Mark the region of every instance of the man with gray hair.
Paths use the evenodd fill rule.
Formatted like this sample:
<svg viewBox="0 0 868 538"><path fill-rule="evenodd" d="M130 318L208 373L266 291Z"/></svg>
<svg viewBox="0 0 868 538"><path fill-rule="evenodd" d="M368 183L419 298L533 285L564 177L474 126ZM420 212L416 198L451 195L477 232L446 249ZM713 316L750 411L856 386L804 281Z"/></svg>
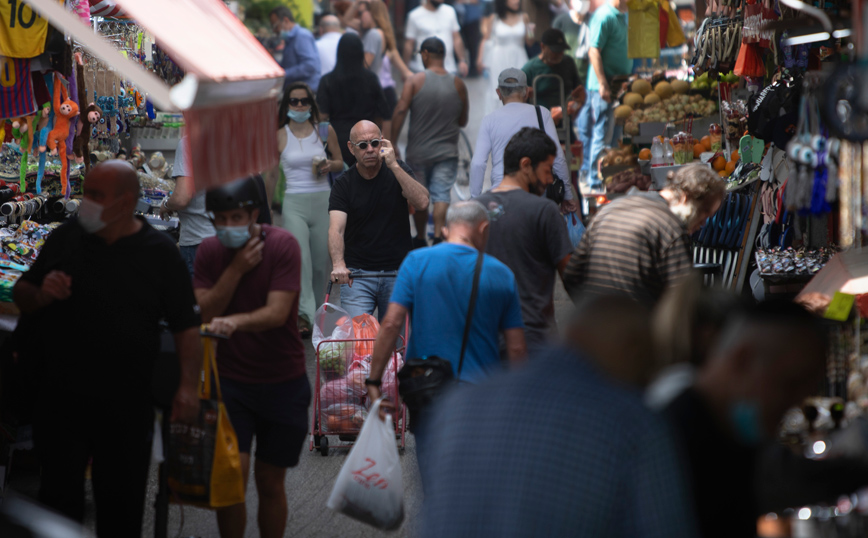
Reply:
<svg viewBox="0 0 868 538"><path fill-rule="evenodd" d="M512 136L524 127L539 128L541 117L545 133L556 143L557 151L553 168L554 174L569 184L570 174L550 111L544 107L536 107L526 102L528 92L526 75L520 68L509 68L499 74L497 92L504 106L484 117L480 125L470 171L471 196L478 197L482 192L486 167L490 153L492 163L491 176L491 188L497 187L503 179L503 163L504 151ZM572 188L567 188L564 205L567 211L576 211L578 207Z"/></svg>
<svg viewBox="0 0 868 538"><path fill-rule="evenodd" d="M331 72L334 68L336 64L337 50L338 43L343 34L343 30L341 26L340 21L335 15L325 15L320 19L319 28L319 37L316 42L317 47L320 59L321 73L323 75Z"/></svg>
<svg viewBox="0 0 868 538"><path fill-rule="evenodd" d="M407 348L407 358L439 357L451 361L454 374L463 383L479 383L501 368L498 333L503 333L510 363L522 360L525 354L525 340L518 288L513 274L507 266L493 257L483 253L489 232L489 218L485 207L474 201L455 203L447 211L447 223L443 230L444 242L433 247L415 250L409 253L400 268L386 316L382 321L373 352L370 377L366 382L372 401L380 397L381 378L405 319L409 313L413 330ZM476 301L460 375L458 368L476 266L481 256L482 262ZM411 424L417 439L417 456L424 475L425 417L427 410L422 409L412 417Z"/></svg>

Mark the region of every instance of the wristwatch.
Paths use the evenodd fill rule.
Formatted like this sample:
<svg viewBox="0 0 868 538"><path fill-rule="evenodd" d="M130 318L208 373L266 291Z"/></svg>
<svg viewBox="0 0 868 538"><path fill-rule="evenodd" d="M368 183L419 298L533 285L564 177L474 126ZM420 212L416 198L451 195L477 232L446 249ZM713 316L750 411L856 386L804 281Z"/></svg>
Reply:
<svg viewBox="0 0 868 538"><path fill-rule="evenodd" d="M366 378L364 382L365 386L374 386L379 388L382 384L382 380L375 380L368 378Z"/></svg>

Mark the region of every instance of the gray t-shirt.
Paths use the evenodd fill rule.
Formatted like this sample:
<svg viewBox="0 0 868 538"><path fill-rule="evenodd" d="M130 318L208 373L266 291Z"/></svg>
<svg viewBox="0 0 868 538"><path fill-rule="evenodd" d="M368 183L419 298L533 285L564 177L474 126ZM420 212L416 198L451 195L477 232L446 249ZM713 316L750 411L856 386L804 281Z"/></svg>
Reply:
<svg viewBox="0 0 868 538"><path fill-rule="evenodd" d="M370 29L364 34L363 41L364 52L373 54L374 58L372 63L368 69L379 76L379 74L383 59L383 38L380 32L375 29Z"/></svg>
<svg viewBox="0 0 868 538"><path fill-rule="evenodd" d="M486 251L509 267L514 273L518 286L527 343L529 347L538 347L556 332L554 313L553 293L558 263L573 250L565 222L556 203L542 196L536 196L520 189L500 192L487 192L475 199L490 211L491 229Z"/></svg>
<svg viewBox="0 0 868 538"><path fill-rule="evenodd" d="M187 208L178 212L181 227L180 228L179 246L198 246L204 239L215 235L215 231L211 222L206 216L205 203L205 190L195 193ZM184 145L188 142L185 136L179 143L176 150L172 175L173 179L182 176L192 177L188 166Z"/></svg>

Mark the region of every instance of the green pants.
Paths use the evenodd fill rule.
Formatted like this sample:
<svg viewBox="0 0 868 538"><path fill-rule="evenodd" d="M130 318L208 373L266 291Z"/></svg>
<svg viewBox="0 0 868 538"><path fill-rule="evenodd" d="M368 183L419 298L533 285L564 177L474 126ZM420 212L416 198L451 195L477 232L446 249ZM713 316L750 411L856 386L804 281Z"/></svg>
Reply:
<svg viewBox="0 0 868 538"><path fill-rule="evenodd" d="M329 221L328 206L330 191L308 194L286 194L283 203L283 227L295 236L299 243L302 255L301 288L299 303L299 317L301 324L305 323L312 327L316 309L322 303L331 269L331 263L328 251L328 235Z"/></svg>

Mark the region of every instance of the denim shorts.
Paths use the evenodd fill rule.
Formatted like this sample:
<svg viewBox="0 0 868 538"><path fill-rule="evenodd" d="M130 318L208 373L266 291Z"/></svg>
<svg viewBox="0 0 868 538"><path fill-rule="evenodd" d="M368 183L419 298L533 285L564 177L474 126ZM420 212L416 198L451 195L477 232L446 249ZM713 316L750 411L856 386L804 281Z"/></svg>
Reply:
<svg viewBox="0 0 868 538"><path fill-rule="evenodd" d="M411 167L418 181L428 189L431 201L435 203L440 202L447 203L451 203L451 191L456 179L458 162L458 158L451 158L436 162L424 164L410 164Z"/></svg>
<svg viewBox="0 0 868 538"><path fill-rule="evenodd" d="M287 468L296 466L305 440L309 434L308 423L308 409L311 402L312 393L308 377L305 375L299 378L279 383L244 383L224 378L220 378L223 400L228 414L238 439L239 451L243 453L250 453L254 435L256 439L256 458L277 467Z"/></svg>

